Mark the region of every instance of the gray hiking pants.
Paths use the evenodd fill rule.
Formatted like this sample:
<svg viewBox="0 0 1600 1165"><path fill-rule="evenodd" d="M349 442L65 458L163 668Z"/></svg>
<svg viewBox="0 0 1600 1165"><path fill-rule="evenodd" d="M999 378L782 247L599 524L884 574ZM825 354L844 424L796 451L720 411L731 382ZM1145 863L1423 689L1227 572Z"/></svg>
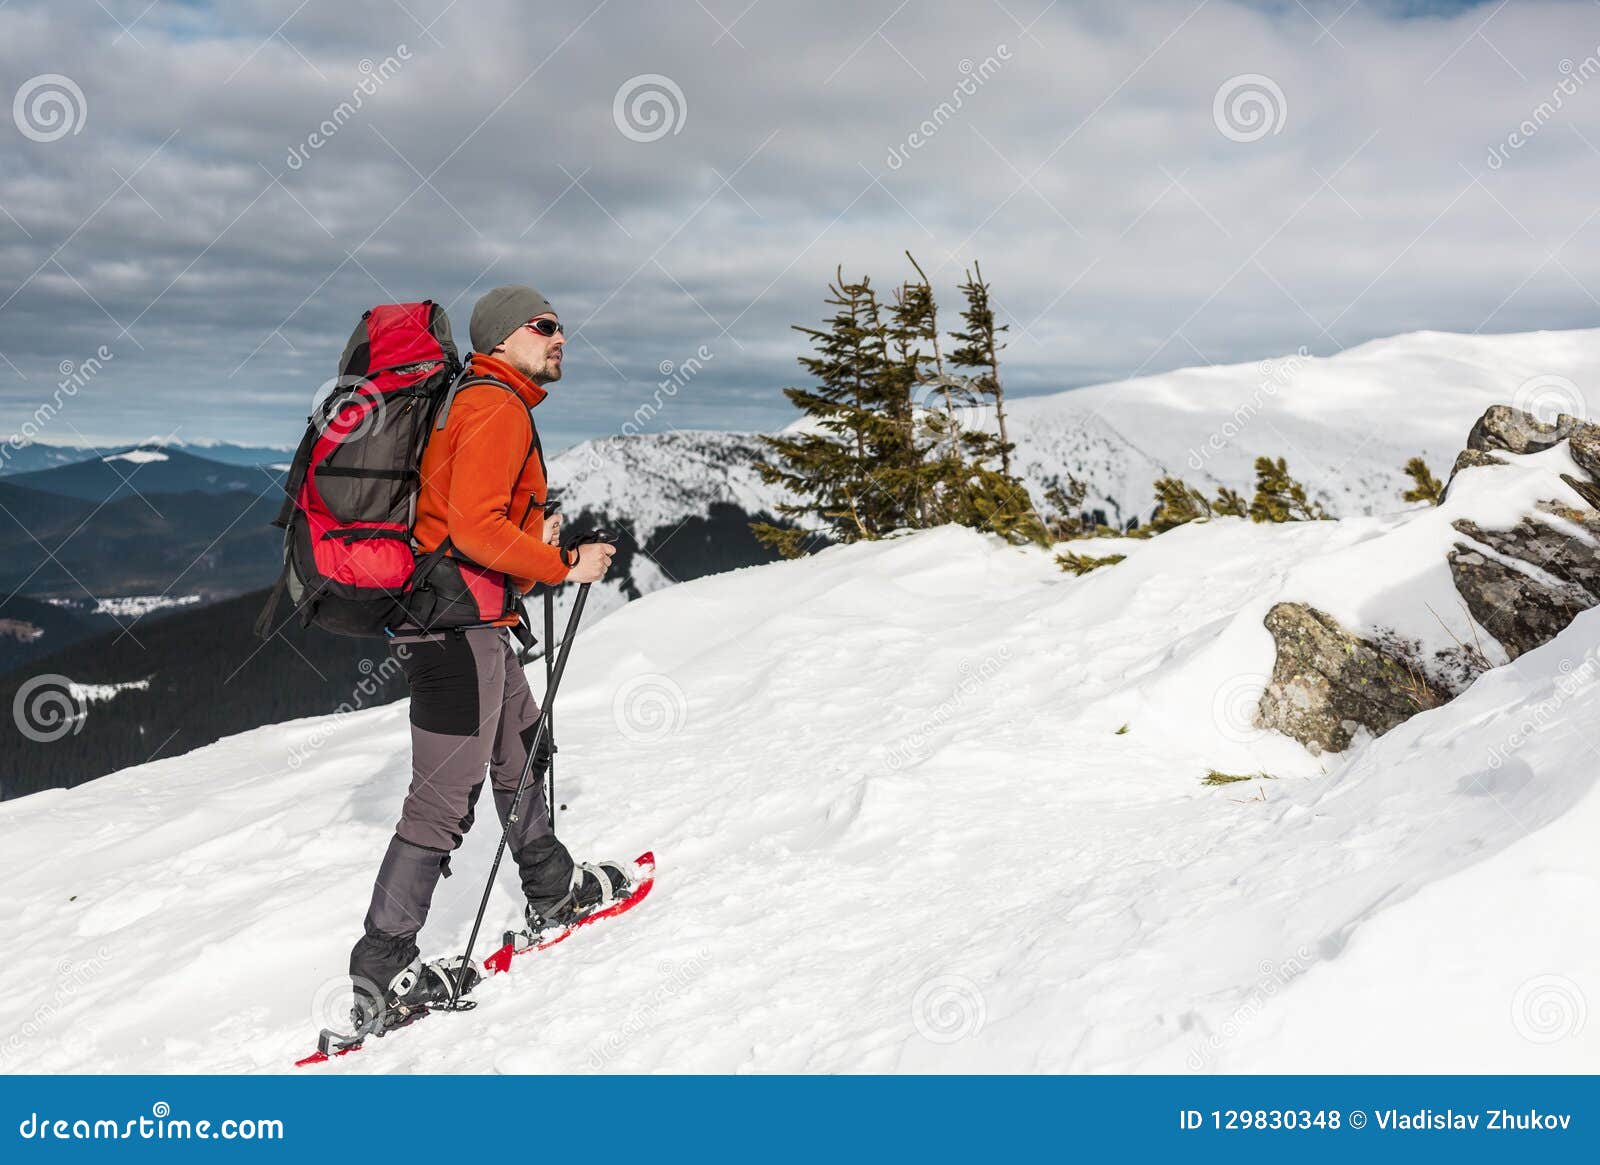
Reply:
<svg viewBox="0 0 1600 1165"><path fill-rule="evenodd" d="M484 781L490 782L499 819L504 825L536 731L540 713L505 629L475 628L397 644L411 689L412 777L396 829L380 867L361 939L351 954L351 973L383 987L417 955L416 936L425 921L438 879L449 874L449 856L471 828ZM568 891L574 863L552 831L544 778L550 755L548 746L537 756L507 841L518 867L525 896L537 902L558 899Z"/></svg>

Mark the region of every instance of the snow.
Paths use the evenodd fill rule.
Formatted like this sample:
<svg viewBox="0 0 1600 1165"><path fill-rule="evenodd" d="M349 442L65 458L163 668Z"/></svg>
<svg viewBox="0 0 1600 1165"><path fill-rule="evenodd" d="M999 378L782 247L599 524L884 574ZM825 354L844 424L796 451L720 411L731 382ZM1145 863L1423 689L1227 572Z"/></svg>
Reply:
<svg viewBox="0 0 1600 1165"><path fill-rule="evenodd" d="M72 697L81 704L87 702L99 702L112 699L122 691L135 690L149 690L150 679L146 678L141 680L104 684L89 684L70 682L69 686Z"/></svg>
<svg viewBox="0 0 1600 1165"><path fill-rule="evenodd" d="M669 586L592 623L576 644L557 716L562 834L580 859L657 852L658 886L648 903L482 985L470 1015L438 1017L317 1072L824 1071L1597 1071L1600 1028L1575 1024L1558 1006L1599 990L1600 937L1588 919L1600 868L1592 842L1600 817L1589 728L1600 714L1600 613L1585 613L1555 641L1487 674L1457 699L1346 755L1317 757L1240 719L1272 662L1261 617L1272 602L1329 587L1366 612L1387 585L1359 556L1385 539L1435 537L1433 513L1272 526L1225 519L1113 545L1126 561L1075 579L1043 552L951 527ZM284 1071L345 1004L344 968L408 777L405 703L264 728L81 786L0 804L0 926L13 987L0 1002L0 1067L7 1071ZM463 946L497 833L483 817L437 893L424 945L438 955ZM520 913L514 873L503 868L484 929L494 934ZM1211 789L1199 783L1208 768L1276 777ZM1489 484L1549 466L1472 470Z"/></svg>
<svg viewBox="0 0 1600 1165"><path fill-rule="evenodd" d="M691 516L706 517L715 501L737 505L748 514L773 513L784 492L763 483L754 465L768 454L757 434L702 431L674 431L667 433L611 437L583 442L552 459L548 470L563 512L574 517L585 509L626 521L642 537L659 528L676 526Z"/></svg>
<svg viewBox="0 0 1600 1165"><path fill-rule="evenodd" d="M202 597L197 594L184 595L140 595L97 598L93 613L122 617L140 617L154 611L197 604Z"/></svg>
<svg viewBox="0 0 1600 1165"><path fill-rule="evenodd" d="M1559 411L1590 420L1600 415L1600 329L1497 335L1418 332L1375 341L1324 358L1292 354L1254 363L1200 367L1009 402L1007 413L1021 471L1032 487L1044 484L1066 467L1091 484L1091 498L1113 498L1123 518L1154 505L1150 484L1160 471L1181 476L1210 493L1221 484L1249 493L1255 456L1285 457L1289 467L1332 512L1341 516L1391 512L1409 484L1401 467L1418 454L1443 478L1472 424L1490 404L1509 404L1551 421Z"/></svg>
<svg viewBox="0 0 1600 1165"><path fill-rule="evenodd" d="M166 461L170 459L166 452L155 449L136 448L119 453L106 456L103 460L107 462L116 461L125 461L136 464L142 464Z"/></svg>

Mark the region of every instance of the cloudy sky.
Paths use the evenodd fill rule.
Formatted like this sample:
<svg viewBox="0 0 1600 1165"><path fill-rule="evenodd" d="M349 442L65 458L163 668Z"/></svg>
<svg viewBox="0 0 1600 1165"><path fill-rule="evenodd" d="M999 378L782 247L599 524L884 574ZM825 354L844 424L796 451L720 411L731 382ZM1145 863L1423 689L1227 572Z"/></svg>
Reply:
<svg viewBox="0 0 1600 1165"><path fill-rule="evenodd" d="M373 303L434 297L450 305L462 338L475 295L501 282L532 282L554 301L571 331L567 376L540 416L550 446L619 431L670 369L705 349L704 368L650 427L757 429L792 419L779 389L797 378L795 323L816 321L834 268L890 284L907 275L906 248L929 270L950 312L963 266L979 259L1012 332L1004 370L1014 392L1043 392L1182 366L1342 347L1420 328L1498 332L1594 325L1600 305L1600 7L1593 3L1170 2L642 0L533 5L491 0L291 0L216 4L162 0L13 0L0 9L0 61L14 116L0 139L0 432L15 433L49 400L65 401L38 433L43 441L114 443L152 435L290 445L359 312ZM62 397L63 374L104 350L94 379Z"/></svg>

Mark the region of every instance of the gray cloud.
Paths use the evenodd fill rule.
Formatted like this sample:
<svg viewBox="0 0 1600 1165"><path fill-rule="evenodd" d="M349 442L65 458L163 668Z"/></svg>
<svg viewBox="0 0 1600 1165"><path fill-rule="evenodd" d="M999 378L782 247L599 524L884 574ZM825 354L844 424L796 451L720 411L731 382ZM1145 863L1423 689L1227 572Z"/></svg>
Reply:
<svg viewBox="0 0 1600 1165"><path fill-rule="evenodd" d="M208 5L107 1L106 6L49 4L0 8L0 61L11 93L39 74L62 73L82 88L87 114L79 133L37 142L12 125L0 137L0 354L0 429L16 429L59 380L58 367L107 346L115 357L41 437L114 441L156 433L288 443L357 316L370 303L431 296L453 303L460 332L475 294L501 281L538 284L575 328L567 378L542 417L552 445L619 430L672 364L706 346L714 357L651 426L756 428L791 419L778 388L796 379L794 324L822 316L821 290L837 264L894 282L909 246L938 282L949 313L963 265L980 259L1013 330L1007 372L1019 391L1044 391L1168 367L1338 347L1413 328L1500 331L1588 325L1599 306L1591 186L1600 158L1600 79L1584 76L1597 48L1585 5L1527 3L1407 14L1336 3L1278 7L1156 0L1091 9L1030 3L611 3L547 8L440 0ZM684 94L682 125L654 141L631 140L612 117L617 90L644 73L668 76ZM1256 141L1231 140L1213 121L1217 90L1243 74L1264 74L1282 94L1282 126ZM1525 145L1504 145L1530 119Z"/></svg>

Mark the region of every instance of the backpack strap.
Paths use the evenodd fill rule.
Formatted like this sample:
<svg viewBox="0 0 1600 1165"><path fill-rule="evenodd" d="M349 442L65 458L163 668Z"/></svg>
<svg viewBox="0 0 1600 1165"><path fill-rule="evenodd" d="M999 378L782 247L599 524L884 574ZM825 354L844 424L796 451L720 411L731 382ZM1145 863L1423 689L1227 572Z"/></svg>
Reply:
<svg viewBox="0 0 1600 1165"><path fill-rule="evenodd" d="M515 394L515 389L499 380L487 377L468 377L464 369L463 375L454 382L441 404L433 431L441 431L445 428L454 399L458 392L467 387L479 385L493 385Z"/></svg>
<svg viewBox="0 0 1600 1165"><path fill-rule="evenodd" d="M471 377L467 375L471 368L464 368L462 374L453 384L440 405L436 421L433 427L434 432L442 431L446 426L453 402L458 392L465 388L480 385L493 385L516 396L516 390L505 382L491 377ZM526 410L530 426L531 442L528 456L537 455L542 474L546 479L548 491L548 468L542 449L542 443L530 408ZM534 503L541 510L545 509L545 501Z"/></svg>
<svg viewBox="0 0 1600 1165"><path fill-rule="evenodd" d="M264 640L269 638L270 629L279 603L287 587L289 571L287 564L281 572L253 626L253 633L256 637Z"/></svg>
<svg viewBox="0 0 1600 1165"><path fill-rule="evenodd" d="M451 538L447 534L435 549L428 554L422 561L415 566L407 588L412 587L426 580L438 563L452 548Z"/></svg>

